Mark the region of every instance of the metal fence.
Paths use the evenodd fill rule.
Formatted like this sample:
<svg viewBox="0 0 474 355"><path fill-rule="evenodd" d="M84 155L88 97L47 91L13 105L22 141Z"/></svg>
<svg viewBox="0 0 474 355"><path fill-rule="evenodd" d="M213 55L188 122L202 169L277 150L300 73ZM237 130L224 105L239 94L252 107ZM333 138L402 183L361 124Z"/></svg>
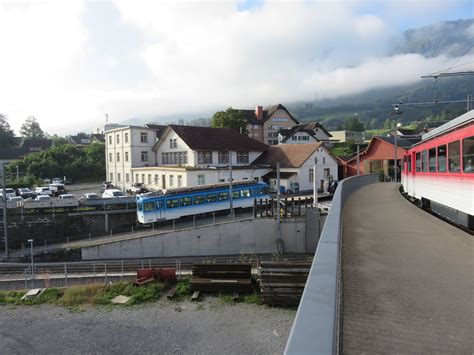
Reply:
<svg viewBox="0 0 474 355"><path fill-rule="evenodd" d="M341 224L343 207L348 197L359 188L379 181L378 173L351 177L344 180L338 186L318 244L314 260L310 272L285 350L285 354L337 354L339 350L340 316L341 264L341 247L342 231Z"/></svg>

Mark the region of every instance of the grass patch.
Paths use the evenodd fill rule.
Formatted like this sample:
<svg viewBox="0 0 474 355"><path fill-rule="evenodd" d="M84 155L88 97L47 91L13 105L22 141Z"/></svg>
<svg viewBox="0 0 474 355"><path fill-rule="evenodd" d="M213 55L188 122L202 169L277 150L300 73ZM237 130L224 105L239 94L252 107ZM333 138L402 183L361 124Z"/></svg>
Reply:
<svg viewBox="0 0 474 355"><path fill-rule="evenodd" d="M178 301L180 301L184 299L190 295L190 280L188 279L181 279L176 285L176 294L174 299Z"/></svg>
<svg viewBox="0 0 474 355"><path fill-rule="evenodd" d="M219 298L223 303L230 304L238 303L253 304L261 305L262 303L260 294L256 292L252 292L254 293L240 295L236 298L229 294L221 294L220 293Z"/></svg>
<svg viewBox="0 0 474 355"><path fill-rule="evenodd" d="M21 298L24 294L27 291L0 291L0 304L21 304Z"/></svg>

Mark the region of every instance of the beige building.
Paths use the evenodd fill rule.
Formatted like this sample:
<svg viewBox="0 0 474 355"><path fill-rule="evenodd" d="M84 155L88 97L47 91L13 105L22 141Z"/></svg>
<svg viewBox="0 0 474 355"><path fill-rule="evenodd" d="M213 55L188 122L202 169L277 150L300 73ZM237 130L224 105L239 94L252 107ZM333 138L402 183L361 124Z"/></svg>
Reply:
<svg viewBox="0 0 474 355"><path fill-rule="evenodd" d="M238 111L242 112L248 122L247 129L250 137L265 144L271 145L278 144L278 132L282 129L290 128L299 123L283 105L279 104L277 105L271 106L265 109L261 106L257 106L254 110L245 110L239 109Z"/></svg>
<svg viewBox="0 0 474 355"><path fill-rule="evenodd" d="M364 132L358 132L352 131L342 130L340 131L331 131L330 134L332 135L333 139L338 141L339 142L343 143L348 142L360 143L364 142L365 137Z"/></svg>
<svg viewBox="0 0 474 355"><path fill-rule="evenodd" d="M157 164L156 153L152 150L166 126L148 124L144 126L113 126L104 132L105 136L106 172L106 179L118 187L124 190L133 183L137 181L132 172L132 168L141 167L153 166Z"/></svg>

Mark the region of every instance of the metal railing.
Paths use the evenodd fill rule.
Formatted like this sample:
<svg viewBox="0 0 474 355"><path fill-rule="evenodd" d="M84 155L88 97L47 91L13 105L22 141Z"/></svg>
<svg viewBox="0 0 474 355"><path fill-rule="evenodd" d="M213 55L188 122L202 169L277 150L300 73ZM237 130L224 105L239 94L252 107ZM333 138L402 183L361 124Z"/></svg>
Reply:
<svg viewBox="0 0 474 355"><path fill-rule="evenodd" d="M340 318L341 263L342 213L345 202L352 193L362 187L379 181L378 173L351 177L343 180L338 186L333 199L330 211L327 218L318 244L315 256L298 309L285 350L285 354L337 354L339 350Z"/></svg>

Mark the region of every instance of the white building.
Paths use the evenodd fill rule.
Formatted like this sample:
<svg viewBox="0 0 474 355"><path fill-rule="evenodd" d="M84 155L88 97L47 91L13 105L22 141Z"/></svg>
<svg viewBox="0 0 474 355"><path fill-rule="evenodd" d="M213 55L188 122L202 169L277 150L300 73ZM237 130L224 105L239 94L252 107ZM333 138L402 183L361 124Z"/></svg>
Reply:
<svg viewBox="0 0 474 355"><path fill-rule="evenodd" d="M274 146L270 146L268 151L261 156L256 162L259 166L269 166L273 170L263 178L269 181L271 188L276 189L276 163L280 162L280 185L292 192L306 191L313 190L313 180L315 175L317 184L319 190L326 191L331 180L337 180L338 176L338 160L330 151L323 142L318 143L298 144L282 144ZM314 173L314 165L316 162L316 173Z"/></svg>
<svg viewBox="0 0 474 355"><path fill-rule="evenodd" d="M152 148L156 161L153 165L137 167L132 167L135 182L144 183L149 189L166 189L180 187L188 187L229 181L229 156L232 156L233 180L238 181L254 180L260 181L263 175L267 174L272 169L253 166L253 162L269 147L232 129L170 125L162 133L160 138Z"/></svg>
<svg viewBox="0 0 474 355"><path fill-rule="evenodd" d="M149 124L144 126L112 126L105 131L106 157L106 179L119 188L125 189L131 184L138 181L133 177L132 168L152 166L157 164L156 154L152 149L156 143L166 126L154 125Z"/></svg>
<svg viewBox="0 0 474 355"><path fill-rule="evenodd" d="M332 136L322 125L317 122L308 122L308 123L296 125L288 129L281 129L278 133L278 140L280 144L303 144L319 142L329 142Z"/></svg>

